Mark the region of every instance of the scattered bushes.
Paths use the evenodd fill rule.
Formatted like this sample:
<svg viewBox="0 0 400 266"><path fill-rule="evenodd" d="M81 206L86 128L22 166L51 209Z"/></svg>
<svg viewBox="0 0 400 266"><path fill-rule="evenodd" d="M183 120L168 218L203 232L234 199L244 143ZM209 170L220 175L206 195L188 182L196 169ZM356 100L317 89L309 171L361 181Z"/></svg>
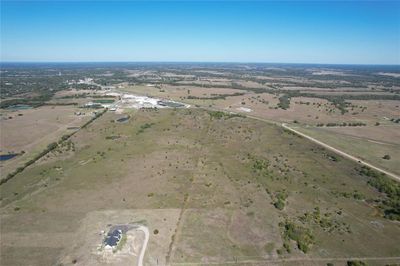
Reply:
<svg viewBox="0 0 400 266"><path fill-rule="evenodd" d="M279 97L279 100L278 107L285 110L289 108L290 106L290 96L289 96L286 94L282 95L284 96Z"/></svg>
<svg viewBox="0 0 400 266"><path fill-rule="evenodd" d="M275 194L275 198L276 198L273 204L275 208L277 208L279 210L283 210L285 206L285 202L288 196L286 190L282 190L284 191L279 191Z"/></svg>
<svg viewBox="0 0 400 266"><path fill-rule="evenodd" d="M329 159L330 160L334 162L338 162L339 161L339 157L335 156L337 155L330 154L332 155L327 155L327 156Z"/></svg>
<svg viewBox="0 0 400 266"><path fill-rule="evenodd" d="M254 171L262 171L268 168L269 162L265 160L261 159L254 159L253 161L253 165L252 167Z"/></svg>
<svg viewBox="0 0 400 266"><path fill-rule="evenodd" d="M274 207L278 209L279 210L283 210L285 206L285 202L279 198L278 197L277 201L276 201L273 203Z"/></svg>
<svg viewBox="0 0 400 266"><path fill-rule="evenodd" d="M118 135L109 135L111 136L106 136L105 139L108 140L113 140L118 139L122 136Z"/></svg>
<svg viewBox="0 0 400 266"><path fill-rule="evenodd" d="M317 226L319 226L323 231L331 233L335 231L341 233L351 233L350 227L343 222L341 222L336 219L332 217L332 213L327 212L323 213L321 213L320 209L317 205L312 212L305 212L304 215L298 217L299 221L303 223L304 224L311 224Z"/></svg>
<svg viewBox="0 0 400 266"><path fill-rule="evenodd" d="M215 118L216 119L228 119L236 117L245 117L242 115L238 114L228 113L220 111L208 111L208 115L209 114L211 119Z"/></svg>
<svg viewBox="0 0 400 266"><path fill-rule="evenodd" d="M93 117L80 128L85 128L95 120L103 115L107 110L108 109L104 109L102 112L98 113L96 113L94 117Z"/></svg>
<svg viewBox="0 0 400 266"><path fill-rule="evenodd" d="M347 261L347 266L365 266L368 265L364 262L363 261L359 261L355 260L356 261L349 260L351 261Z"/></svg>
<svg viewBox="0 0 400 266"><path fill-rule="evenodd" d="M255 158L250 155L248 155L249 159L252 159L253 165L252 163L252 168L253 172L265 177L270 175L270 171L268 169L269 165L269 161L265 159L261 158Z"/></svg>
<svg viewBox="0 0 400 266"><path fill-rule="evenodd" d="M14 171L10 173L4 178L0 180L0 185L4 184L5 183L16 175L21 172L26 168L44 156L51 151L58 147L58 144L55 142L48 144L47 148L30 160L23 165L25 166L19 167Z"/></svg>
<svg viewBox="0 0 400 266"><path fill-rule="evenodd" d="M0 180L0 185L4 184L5 183L16 175L21 172L26 168L34 163L41 158L46 155L50 152L54 150L61 144L68 140L71 136L77 132L76 130L74 133L70 134L63 135L59 141L57 142L50 143L45 150L44 150L25 163L22 167L18 167L15 171L10 173L4 178ZM104 110L103 112L96 114L96 116L91 119L82 126L82 129L91 123L96 119L105 113L108 110Z"/></svg>
<svg viewBox="0 0 400 266"><path fill-rule="evenodd" d="M232 94L211 94L211 96L207 97L199 97L190 95L186 98L188 99L192 99L209 100L216 100L221 99L225 100L227 98L225 97L237 96L241 96L245 94L246 93L234 93ZM189 89L188 91L190 91Z"/></svg>
<svg viewBox="0 0 400 266"><path fill-rule="evenodd" d="M353 127L362 126L366 126L366 123L360 122L355 122L347 123L345 122L341 123L337 123L331 122L326 124L326 127L344 127L348 126ZM324 124L322 123L318 123L317 126L320 127L324 126Z"/></svg>
<svg viewBox="0 0 400 266"><path fill-rule="evenodd" d="M400 118L395 119L397 118L393 118L389 120L394 123L400 123Z"/></svg>
<svg viewBox="0 0 400 266"><path fill-rule="evenodd" d="M310 229L303 227L292 222L288 220L284 221L286 222L282 222L279 224L283 229L283 235L286 240L290 239L296 241L298 248L305 253L307 253L310 247L314 242L314 237Z"/></svg>
<svg viewBox="0 0 400 266"><path fill-rule="evenodd" d="M362 166L358 173L365 176L370 177L367 183L371 186L375 188L380 192L385 194L386 198L382 200L380 206L383 210L384 214L384 217L389 219L394 220L400 221L400 184L393 180L389 178L384 174L373 170L366 166Z"/></svg>
<svg viewBox="0 0 400 266"><path fill-rule="evenodd" d="M153 126L155 124L153 123L144 123L146 124L141 125L139 131L138 129L137 135L143 133L145 129L147 129Z"/></svg>

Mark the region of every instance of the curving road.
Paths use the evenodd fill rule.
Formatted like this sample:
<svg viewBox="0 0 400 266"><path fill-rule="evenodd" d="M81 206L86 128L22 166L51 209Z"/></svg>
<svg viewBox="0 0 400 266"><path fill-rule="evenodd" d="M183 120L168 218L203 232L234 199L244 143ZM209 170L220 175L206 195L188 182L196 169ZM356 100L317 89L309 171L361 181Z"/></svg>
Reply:
<svg viewBox="0 0 400 266"><path fill-rule="evenodd" d="M143 261L145 253L149 239L149 232L148 228L142 225L141 225L134 229L138 230L136 231L140 231L144 232L145 236L145 238L144 243L141 250L138 261L138 266L143 266Z"/></svg>

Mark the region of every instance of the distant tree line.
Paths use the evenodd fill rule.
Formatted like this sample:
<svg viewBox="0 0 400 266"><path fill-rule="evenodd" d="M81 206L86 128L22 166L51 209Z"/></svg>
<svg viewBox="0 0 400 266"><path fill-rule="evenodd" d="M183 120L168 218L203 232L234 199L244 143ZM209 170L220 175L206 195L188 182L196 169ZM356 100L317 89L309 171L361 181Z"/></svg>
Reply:
<svg viewBox="0 0 400 266"><path fill-rule="evenodd" d="M199 97L191 95L188 96L187 99L196 99L207 100L211 100L226 99L226 97L238 96L242 96L246 93L235 93L231 94L212 94L211 96L207 97Z"/></svg>
<svg viewBox="0 0 400 266"><path fill-rule="evenodd" d="M209 114L211 119L215 118L216 119L228 119L236 117L245 117L245 116L240 114L228 113L220 111L208 111L208 115Z"/></svg>
<svg viewBox="0 0 400 266"><path fill-rule="evenodd" d="M345 123L347 122L339 123L330 122L325 125L324 123L319 123L315 126L320 127L324 127L322 126L331 127L338 127L336 126L343 127L349 126L354 127L361 126L365 126L368 124L361 122L353 122Z"/></svg>
<svg viewBox="0 0 400 266"><path fill-rule="evenodd" d="M277 95L280 94L285 94L280 97L278 107L284 109L288 109L290 104L290 98L297 97L304 97L313 98L324 99L332 103L336 108L340 110L342 114L348 112L346 108L349 103L346 102L346 100L400 100L400 95L394 94L390 95L386 94L345 94L339 95L319 94L306 92L302 92L298 90L271 89L265 88L247 87L235 82L230 85L216 84L209 84L187 83L182 84L182 83L171 82L167 84L178 86L187 85L200 87L213 88L230 88L243 90L250 91L256 93L268 93Z"/></svg>
<svg viewBox="0 0 400 266"><path fill-rule="evenodd" d="M38 107L43 105L52 98L53 94L51 93L44 93L36 97L26 98L11 99L7 100L2 100L0 103L0 107L1 109L5 109L11 107L15 105L21 105L19 104L28 105L34 107Z"/></svg>

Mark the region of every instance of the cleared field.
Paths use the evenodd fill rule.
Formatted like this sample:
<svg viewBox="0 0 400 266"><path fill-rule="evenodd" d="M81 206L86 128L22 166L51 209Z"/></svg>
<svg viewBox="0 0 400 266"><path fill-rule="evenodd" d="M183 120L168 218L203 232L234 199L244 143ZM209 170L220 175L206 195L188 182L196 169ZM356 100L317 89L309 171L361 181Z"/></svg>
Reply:
<svg viewBox="0 0 400 266"><path fill-rule="evenodd" d="M390 124L389 119L396 118L400 112L400 102L392 100L347 100L352 105L346 108L349 111L343 114L330 102L324 99L304 97L295 97L291 98L289 107L285 110L278 107L280 94L275 95L270 93L255 93L250 91L226 88L203 88L191 86L184 86L163 85L159 88L144 86L126 86L121 90L133 93L143 94L156 97L166 98L204 107L212 107L234 111L238 111L238 108L243 107L251 109L253 114L262 118L269 119L281 122L292 122L296 120L301 123L315 125L321 123L325 123L362 122L372 126L377 122L384 124ZM313 91L310 87L308 92ZM244 95L235 95L237 93Z"/></svg>
<svg viewBox="0 0 400 266"><path fill-rule="evenodd" d="M347 123L361 123L368 126L356 127L351 126L336 128L319 129L311 134L319 134L320 140L324 139L323 132L335 132L339 135L327 135L328 144L360 157L387 170L399 173L398 163L399 153L399 145L394 145L399 143L395 140L400 139L398 124L393 123L390 119L397 119L400 109L400 102L393 100L348 100L347 112L343 114L330 102L324 99L305 97L291 97L289 107L285 110L278 107L280 95L275 95L268 93L255 93L243 90L212 88L190 88L190 95L187 88L177 86L165 85L162 92L155 88L135 86L128 89L138 93L146 93L150 95L169 98L198 106L209 107L228 111L248 113L253 116L277 122L290 123L295 122L303 126L334 123L338 124ZM386 153L392 156L391 160L381 159ZM220 95L226 93L223 98L210 98L211 95ZM234 95L235 92L239 92L244 95ZM189 98L194 95L199 98ZM335 91L336 94L341 90Z"/></svg>
<svg viewBox="0 0 400 266"><path fill-rule="evenodd" d="M108 112L70 138L74 146L74 151L55 150L51 155L32 165L1 186L1 261L6 265L53 265L61 262L65 265L88 262L88 254L99 244L99 230L106 230L108 224L125 223L145 219L151 232L145 263L151 265L201 263L242 263L249 261L264 263L292 259L288 264L327 262L360 257L367 261L376 258L399 263L400 249L400 229L398 223L382 217L382 210L373 202L384 195L367 184L368 178L360 175L357 164L344 159L332 160L333 154L281 128L248 118L195 109L175 110L132 110L129 120L123 123L116 122L117 114ZM300 239L288 238L287 228L293 225L299 231ZM359 197L344 197L342 193L363 195Z"/></svg>
<svg viewBox="0 0 400 266"><path fill-rule="evenodd" d="M326 100L317 98L295 97L291 99L289 108L285 110L277 108L279 101L277 96L266 93L260 94L248 94L241 96L228 97L224 100L213 101L213 106L223 109L230 109L234 110L240 107L251 108L253 114L259 117L281 122L292 122L296 120L301 123L315 125L319 123L324 123L363 122L369 125L373 125L377 122L385 124L389 124L388 118L397 117L397 114L400 113L400 105L399 101L350 101L354 106L346 113L342 115L339 110Z"/></svg>
<svg viewBox="0 0 400 266"><path fill-rule="evenodd" d="M138 254L142 247L143 243L142 237L136 235L136 241L129 242L122 248L121 252L110 256L105 256L100 247L105 235L99 233L105 230L103 229L108 229L110 224L126 224L134 222L139 222L150 226L149 230L152 240L146 249L147 260L145 265L166 265L165 255L168 251L170 240L175 231L180 209L120 209L118 210L96 211L88 213L82 222L77 235L72 246L64 250L60 260L63 265L68 265L75 259L82 265L137 265ZM153 233L157 229L157 234Z"/></svg>
<svg viewBox="0 0 400 266"><path fill-rule="evenodd" d="M147 95L157 97L166 98L175 100L179 100L184 99L191 96L196 97L202 98L213 97L220 95L231 95L237 93L244 93L247 91L234 89L224 88L204 88L196 87L188 85L175 86L169 85L161 85L158 89L157 87L143 86L138 85L136 86L127 86L120 90L127 92L134 93L143 95Z"/></svg>
<svg viewBox="0 0 400 266"><path fill-rule="evenodd" d="M10 160L0 162L2 177L32 158L38 153L45 149L47 145L60 139L65 134L70 133L77 129L91 118L90 111L80 109L74 106L45 106L37 108L25 110L13 111L2 111L2 119L0 119L0 126L1 130L0 139L0 148L1 154L14 153L25 153ZM76 112L86 112L86 115L78 116L74 114Z"/></svg>
<svg viewBox="0 0 400 266"><path fill-rule="evenodd" d="M296 127L296 129L327 144L373 164L374 165L395 173L400 174L400 145L399 141L400 137L400 127L395 125L391 126L383 126L367 128L318 128L310 127L306 128L302 127ZM384 159L384 155L389 155L391 159Z"/></svg>

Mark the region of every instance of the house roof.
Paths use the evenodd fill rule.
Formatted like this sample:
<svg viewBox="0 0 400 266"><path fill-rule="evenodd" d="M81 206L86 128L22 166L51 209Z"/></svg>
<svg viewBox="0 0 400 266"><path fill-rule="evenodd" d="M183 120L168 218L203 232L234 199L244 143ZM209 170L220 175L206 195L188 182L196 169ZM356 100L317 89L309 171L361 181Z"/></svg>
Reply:
<svg viewBox="0 0 400 266"><path fill-rule="evenodd" d="M107 235L107 236L105 240L105 244L112 247L116 246L120 240L122 236L122 231L117 229L110 231Z"/></svg>

